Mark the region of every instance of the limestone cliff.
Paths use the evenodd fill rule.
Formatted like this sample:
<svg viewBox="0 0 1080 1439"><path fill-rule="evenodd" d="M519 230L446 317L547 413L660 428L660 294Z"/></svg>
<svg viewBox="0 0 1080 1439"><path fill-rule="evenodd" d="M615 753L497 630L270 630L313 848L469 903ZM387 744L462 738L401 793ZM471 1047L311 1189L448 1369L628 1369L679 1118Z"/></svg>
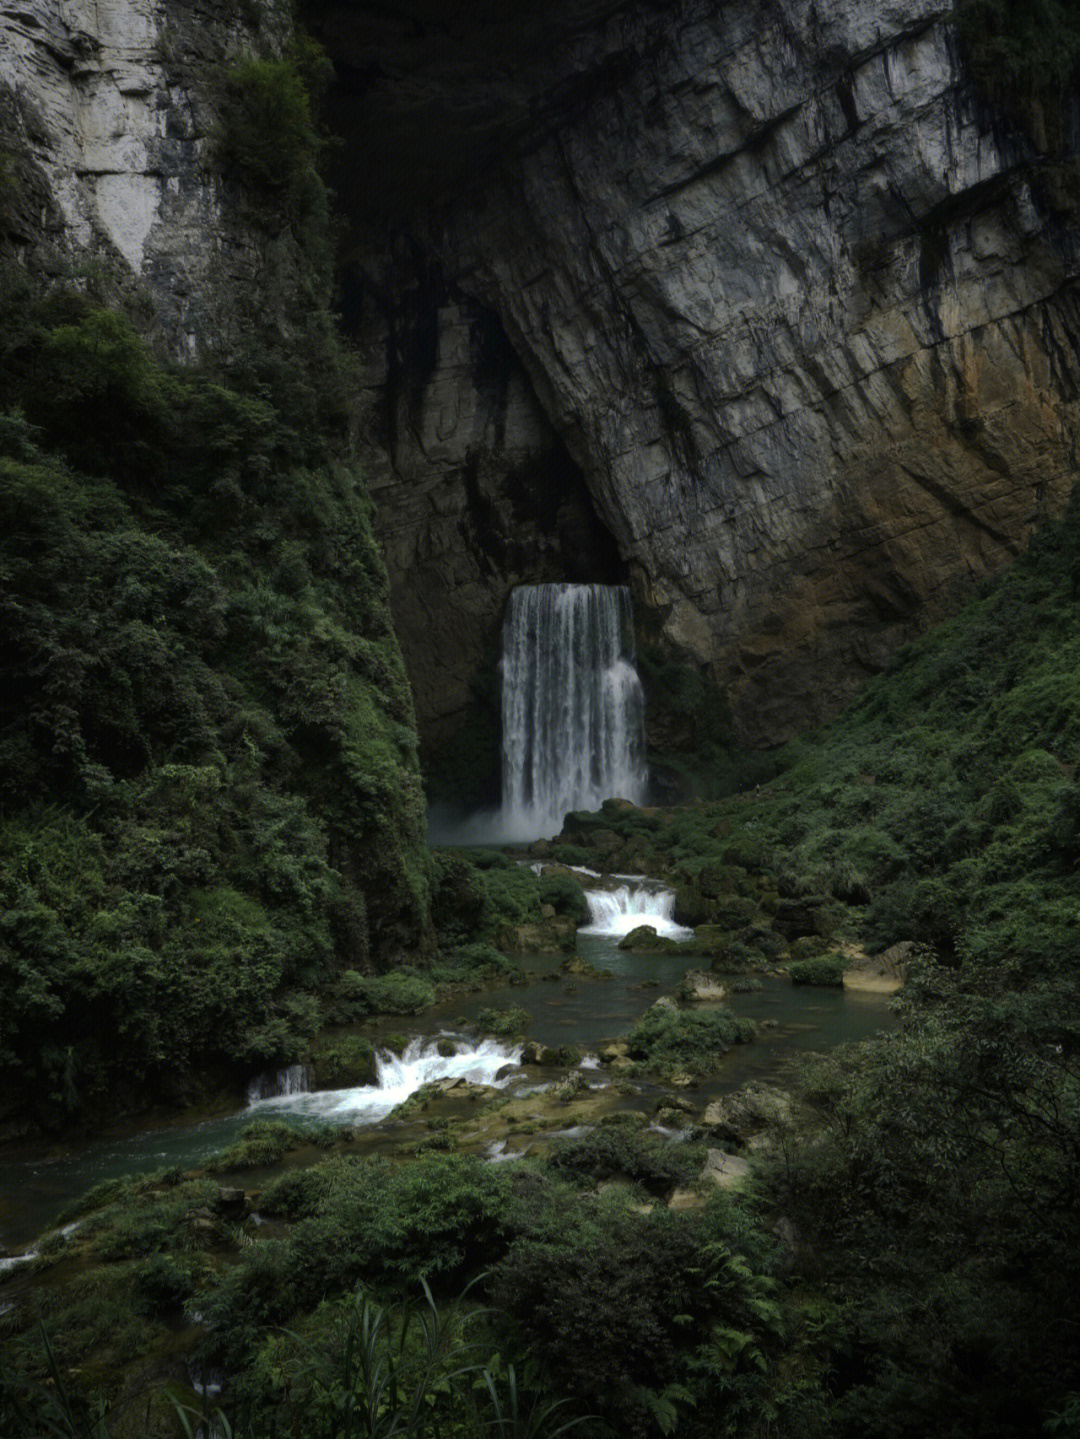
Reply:
<svg viewBox="0 0 1080 1439"><path fill-rule="evenodd" d="M358 133L375 113L422 116L414 153L424 156L426 135L456 127L466 152L499 157L436 193L436 214L413 228L413 244L454 302L433 302L426 321L437 335L410 432L394 402L384 405L379 499L396 593L402 637L428 724L440 719L427 676L445 645L419 597L444 592L476 628L497 632L502 591L477 585L477 565L446 536L448 515L467 511L468 467L442 443L412 442L449 425L475 470L509 468L474 413L480 373L452 338L469 306L505 335L524 372L502 414L517 445L538 456L563 452L551 482L579 474L635 585L645 638L713 678L742 741L770 743L836 711L900 644L948 611L1020 550L1042 514L1059 511L1075 476L1078 236L1035 186L1027 138L981 104L963 64L946 0L687 0L667 5L641 3L596 8L576 29L550 4L547 40L532 57L484 70L484 17L468 50L470 110L460 105L444 47L424 52L415 14L409 74L394 69L392 43L349 37L343 5L312 6L351 67L380 42L379 69L351 98ZM383 276L382 307L365 330L373 347L395 346L401 294ZM372 241L361 230L353 258L371 272ZM457 648L459 691L476 653ZM346 199L363 218L364 199L344 186Z"/></svg>
<svg viewBox="0 0 1080 1439"><path fill-rule="evenodd" d="M140 327L162 350L183 357L228 352L245 320L295 276L295 244L285 228L277 236L245 221L241 206L228 202L212 156L221 66L257 45L279 45L291 30L285 6L182 0L0 0L0 143L13 160L18 178L3 229L16 261L34 272L108 288L137 313Z"/></svg>
<svg viewBox="0 0 1080 1439"><path fill-rule="evenodd" d="M535 579L631 578L646 647L708 679L740 740L769 744L837 710L888 655L1018 553L1042 515L1059 511L1076 467L1078 229L1042 192L1026 135L980 102L957 44L947 0L542 0L520 12L495 3L405 0L390 12L343 0L307 0L301 8L338 67L339 195L352 220L342 294L344 320L366 359L367 462L388 560L397 622L428 744L445 746L484 708L508 588ZM102 262L144 309L143 328L173 354L225 347L249 310L265 308L290 260L288 233L257 237L224 197L206 157L215 125L214 68L280 22L274 6L189 0L0 0L4 137L26 175L11 228L22 263L57 272ZM669 714L654 739L685 739Z"/></svg>

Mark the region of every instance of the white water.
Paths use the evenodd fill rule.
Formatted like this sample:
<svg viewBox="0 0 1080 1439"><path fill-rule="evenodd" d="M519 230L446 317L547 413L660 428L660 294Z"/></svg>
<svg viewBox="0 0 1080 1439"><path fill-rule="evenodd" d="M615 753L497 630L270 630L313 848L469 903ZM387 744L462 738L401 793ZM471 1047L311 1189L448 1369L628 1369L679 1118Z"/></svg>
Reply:
<svg viewBox="0 0 1080 1439"><path fill-rule="evenodd" d="M651 925L660 936L676 940L690 939L694 931L676 923L673 918L675 894L662 888L639 885L633 888L623 885L612 891L595 889L586 891L591 923L578 932L585 935L624 936L641 925Z"/></svg>
<svg viewBox="0 0 1080 1439"><path fill-rule="evenodd" d="M502 804L498 828L505 840L551 837L559 831L567 811L599 808L604 799L617 797L641 804L646 786L643 694L634 664L632 614L626 587L545 584L519 587L512 592L504 626L502 668Z"/></svg>
<svg viewBox="0 0 1080 1439"><path fill-rule="evenodd" d="M376 1058L377 1085L335 1090L282 1094L255 1101L259 1108L287 1109L291 1113L350 1122L357 1125L370 1124L380 1120L422 1086L440 1079L464 1079L476 1084L504 1087L512 1076L497 1079L500 1070L520 1063L521 1046L506 1046L493 1039L485 1039L475 1045L459 1039L457 1053L448 1057L439 1054L434 1040L419 1038L410 1042L401 1057L384 1050Z"/></svg>
<svg viewBox="0 0 1080 1439"><path fill-rule="evenodd" d="M249 1106L271 1099L306 1093L310 1086L310 1074L306 1066L297 1063L274 1073L260 1075L249 1085L247 1098Z"/></svg>

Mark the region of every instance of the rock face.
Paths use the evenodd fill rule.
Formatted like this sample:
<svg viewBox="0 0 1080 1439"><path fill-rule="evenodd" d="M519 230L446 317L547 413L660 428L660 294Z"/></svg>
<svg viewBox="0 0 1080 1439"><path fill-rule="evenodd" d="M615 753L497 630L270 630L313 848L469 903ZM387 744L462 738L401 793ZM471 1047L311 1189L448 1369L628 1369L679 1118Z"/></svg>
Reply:
<svg viewBox="0 0 1080 1439"><path fill-rule="evenodd" d="M524 10L411 0L369 24L344 0L305 0L304 15L338 63L344 152L336 185L354 223L342 304L366 359L367 453L400 634L428 750L458 747L459 766L490 775L497 746L496 664L505 596L517 582L631 579L645 650L710 682L737 739L770 744L836 711L900 644L948 612L1023 546L1038 519L1060 511L1076 465L1078 231L1035 186L1027 138L978 102L952 30L950 0L539 0ZM143 329L172 354L228 349L250 309L265 308L290 265L289 238L255 234L212 174L216 66L285 32L284 7L189 0L0 0L0 141L22 171L8 234L23 264L55 275L102 264L142 315ZM665 685L653 683L653 716L661 714Z"/></svg>
<svg viewBox="0 0 1080 1439"><path fill-rule="evenodd" d="M11 213L4 212L6 242L28 270L64 279L95 276L131 307L143 332L165 353L194 358L210 349L227 355L244 323L289 276L294 257L287 228L277 239L244 222L242 207L228 202L213 165L217 67L258 46L278 47L290 32L285 7L272 3L253 8L198 0L8 0L0 5L0 142L17 165L18 179Z"/></svg>
<svg viewBox="0 0 1080 1439"><path fill-rule="evenodd" d="M645 641L714 680L740 740L772 743L836 711L900 644L959 604L979 578L1005 566L1042 516L1060 511L1074 472L1078 253L1075 232L1030 185L1026 138L980 106L957 46L949 0L687 0L661 6L641 0L563 36L490 89L513 117L499 166L442 210L421 243L426 262L498 320L552 429L578 469L633 581ZM421 470L388 469L380 495L398 584L442 524L409 510L417 485L437 489L447 510L465 503L445 456L426 450ZM500 587L479 588L444 563L447 591L476 602L475 624L492 630ZM467 410L476 371L444 372L436 411ZM400 614L415 673L426 663L420 604ZM433 71L429 90L413 77L429 117L440 84L453 123L453 85ZM481 468L491 446L470 440ZM454 683L467 685L470 656ZM409 107L398 87L398 121Z"/></svg>

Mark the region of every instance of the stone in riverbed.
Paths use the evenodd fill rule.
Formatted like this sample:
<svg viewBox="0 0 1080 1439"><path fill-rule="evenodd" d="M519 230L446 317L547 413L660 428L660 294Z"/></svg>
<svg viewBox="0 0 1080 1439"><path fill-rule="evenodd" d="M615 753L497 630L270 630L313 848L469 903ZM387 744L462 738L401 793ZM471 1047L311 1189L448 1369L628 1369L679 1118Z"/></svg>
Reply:
<svg viewBox="0 0 1080 1439"><path fill-rule="evenodd" d="M727 991L711 974L703 971L688 971L684 976L679 988L679 997L685 1001L696 1002L718 1002L726 999Z"/></svg>

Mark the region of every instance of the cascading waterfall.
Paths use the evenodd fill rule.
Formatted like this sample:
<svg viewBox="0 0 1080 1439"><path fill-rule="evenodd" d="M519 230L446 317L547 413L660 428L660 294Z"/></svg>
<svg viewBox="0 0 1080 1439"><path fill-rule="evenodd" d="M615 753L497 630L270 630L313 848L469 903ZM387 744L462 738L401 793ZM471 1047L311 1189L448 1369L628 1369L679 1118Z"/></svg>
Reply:
<svg viewBox="0 0 1080 1439"><path fill-rule="evenodd" d="M498 1078L501 1071L518 1064L522 1046L504 1045L490 1038L474 1043L459 1040L455 1054L440 1054L435 1041L418 1037L411 1041L400 1056L381 1050L376 1057L376 1084L342 1089L310 1092L299 1090L262 1096L254 1101L291 1113L362 1124L376 1123L423 1085L441 1079L464 1079L473 1083L503 1087L509 1076Z"/></svg>
<svg viewBox="0 0 1080 1439"><path fill-rule="evenodd" d="M286 1097L307 1093L310 1086L310 1073L306 1065L296 1064L270 1074L261 1074L249 1085L247 1098L250 1105L277 1098Z"/></svg>
<svg viewBox="0 0 1080 1439"><path fill-rule="evenodd" d="M590 924L578 932L588 935L622 936L643 925L651 925L660 936L678 940L692 937L693 931L676 923L673 918L675 898L674 892L657 886L640 885L632 888L624 885L614 890L587 889L586 898L590 913Z"/></svg>
<svg viewBox="0 0 1080 1439"><path fill-rule="evenodd" d="M513 590L504 626L502 669L503 768L501 829L508 838L533 838L557 834L566 813L574 809L597 809L605 798L619 797L641 804L646 786L643 691L634 665L632 613L629 592L624 586L542 584Z"/></svg>

